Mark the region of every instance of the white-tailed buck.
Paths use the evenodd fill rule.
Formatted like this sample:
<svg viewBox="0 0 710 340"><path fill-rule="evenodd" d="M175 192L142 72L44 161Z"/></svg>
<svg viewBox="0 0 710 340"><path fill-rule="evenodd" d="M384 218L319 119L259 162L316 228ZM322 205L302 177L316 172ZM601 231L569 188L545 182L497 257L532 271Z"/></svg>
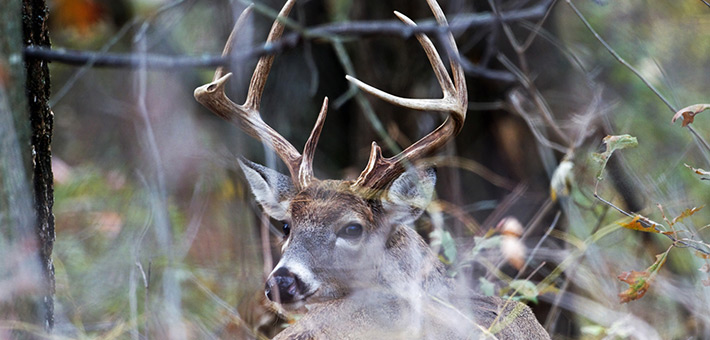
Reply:
<svg viewBox="0 0 710 340"><path fill-rule="evenodd" d="M319 180L313 177L312 162L315 148L325 119L328 102L325 98L314 128L301 154L284 138L261 119L259 109L262 93L274 56L261 57L253 74L245 103L241 106L233 102L223 92L229 76L218 67L213 82L195 89L196 100L219 116L239 126L248 134L274 149L289 169L290 177L245 160L240 163L257 201L272 218L284 222L283 255L266 283L266 294L272 300L279 302L287 309L307 308L305 315L278 335L277 339L465 339L486 337L516 339L544 339L549 338L528 307L515 302L476 295L465 287L458 287L446 275L444 267L425 242L409 225L420 216L431 200L436 178L434 171L417 169L411 164L437 150L460 131L465 119L467 104L467 91L463 71L455 57L458 52L452 35L448 33L448 46L453 80L432 43L423 33L416 36L424 49L444 94L442 99L407 99L385 93L348 76L347 79L364 91L391 103L414 110L446 112L449 116L437 129L393 157L384 158L378 145L373 142L369 161L365 169L355 181ZM447 26L446 19L436 0L427 0L439 25ZM279 40L284 26L277 20L272 27L267 42ZM249 8L240 17L223 53L230 54L232 42ZM296 0L288 0L279 15L285 18ZM399 13L394 13L408 25L415 25L413 21Z"/></svg>

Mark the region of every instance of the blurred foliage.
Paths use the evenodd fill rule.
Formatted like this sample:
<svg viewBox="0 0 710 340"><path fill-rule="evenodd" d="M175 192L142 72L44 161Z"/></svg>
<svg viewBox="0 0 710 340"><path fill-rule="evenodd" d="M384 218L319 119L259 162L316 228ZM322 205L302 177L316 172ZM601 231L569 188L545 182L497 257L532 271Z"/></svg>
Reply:
<svg viewBox="0 0 710 340"><path fill-rule="evenodd" d="M418 225L448 265L451 276L467 278L484 292L533 302L541 322L558 338L702 338L710 335L710 292L706 258L680 246L667 253L671 242L664 234L647 234L621 227L624 216L594 198L598 167L590 155L603 151L603 136L627 134L638 138L638 147L607 154L604 181L599 184L599 195L621 208L659 222L710 201L709 184L695 170L710 168L707 152L681 124L670 124L674 113L638 78L603 48L565 3L559 0L529 51L520 56L513 52L500 26L468 29L456 38L464 56L474 61L491 60L487 67L506 70L497 55L504 55L522 70L521 58L529 64L528 74L553 113L551 123L573 138L567 144L540 115L527 117L510 108L509 95L521 86L474 76L468 78L471 103L465 129L442 157L453 160L441 169L437 205L442 209ZM72 338L254 338L259 331L271 336L283 326L282 315L263 300L265 263L276 263L279 237L260 238L269 231L236 168L235 156L242 155L283 171L283 167L259 144L196 105L191 90L212 78L211 70L183 69L164 72L69 67L53 62L55 132L57 311L57 333ZM697 1L631 1L573 1L601 36L671 102L675 109L708 102L710 8ZM238 1L56 0L52 3L53 46L79 49L193 55L218 53L244 3ZM278 55L265 92L264 119L299 147L305 141L324 95L336 100L348 90L343 63L329 44L315 41ZM416 41L391 37L370 37L344 43L359 78L398 95L417 97L437 96L440 92ZM331 109L316 157L316 173L323 178L353 177L364 165L370 141L380 140L355 99ZM392 9L417 18L430 17L424 1L311 1L297 4L296 21L305 26L348 20L393 19ZM402 146L431 130L439 121L430 114L419 115L375 101L368 102L392 138ZM628 286L616 278L619 273L651 267L656 254L668 255L643 298L621 305L618 297ZM676 223L696 241L710 241L710 209L705 208ZM441 1L449 15L488 11L492 2L506 10L518 8L519 1L489 2ZM232 66L231 97L242 101L255 61ZM272 19L256 14L239 40L245 47L262 42ZM507 234L495 225L510 215L523 222L523 233ZM710 115L699 114L691 125L703 139L710 140ZM523 41L536 22L512 23L513 34ZM502 254L505 237L524 246L514 257ZM565 148L556 150L543 143L533 129ZM264 1L270 8L279 8L280 1ZM534 103L523 107L534 113Z"/></svg>

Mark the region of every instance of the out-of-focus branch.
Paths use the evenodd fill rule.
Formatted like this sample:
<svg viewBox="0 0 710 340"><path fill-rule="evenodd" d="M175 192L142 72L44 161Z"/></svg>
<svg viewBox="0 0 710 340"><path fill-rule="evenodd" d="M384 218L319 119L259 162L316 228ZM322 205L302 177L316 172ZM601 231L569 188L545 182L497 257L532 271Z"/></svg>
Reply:
<svg viewBox="0 0 710 340"><path fill-rule="evenodd" d="M577 7L573 4L571 0L565 0L570 7L580 19L585 26L613 57L638 77L673 113L678 111L646 78L641 75L639 71L630 64L615 51L597 32L591 25ZM708 162L710 163L710 143L698 134L692 126L688 125L686 127L693 136L700 147L700 149ZM708 4L705 0L701 0L705 3Z"/></svg>
<svg viewBox="0 0 710 340"><path fill-rule="evenodd" d="M143 67L157 69L170 69L190 67L200 67L211 68L228 65L236 60L251 59L270 54L275 54L294 47L305 40L342 39L350 37L387 36L413 37L416 33L427 33L437 35L451 31L455 33L474 27L499 23L533 19L545 15L551 1L545 0L532 7L523 9L504 12L495 15L491 13L463 14L452 17L449 27L441 27L433 20L423 20L416 26L408 26L394 20L351 22L327 24L308 28L288 34L281 39L268 45L259 46L225 57L214 55L192 56L175 56L156 54L139 55L131 53L126 54L106 53L60 49L54 50L34 46L24 49L24 56L28 59L39 59L71 65L83 65L91 63L95 67L134 68ZM468 72L503 80L512 79L512 76L504 72L487 70L468 61L463 63Z"/></svg>

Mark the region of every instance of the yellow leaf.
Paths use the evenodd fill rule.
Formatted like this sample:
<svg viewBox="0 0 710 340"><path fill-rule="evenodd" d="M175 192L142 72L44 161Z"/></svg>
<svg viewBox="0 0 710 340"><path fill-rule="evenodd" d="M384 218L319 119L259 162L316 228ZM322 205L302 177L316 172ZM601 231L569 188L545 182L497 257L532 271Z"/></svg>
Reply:
<svg viewBox="0 0 710 340"><path fill-rule="evenodd" d="M660 231L656 227L656 223L654 223L645 218L640 215L636 215L630 222L626 223L617 223L625 228L633 230L637 230L645 232L660 233Z"/></svg>
<svg viewBox="0 0 710 340"><path fill-rule="evenodd" d="M691 216L695 213L703 208L705 206L701 206L699 207L695 207L688 209L684 210L680 215L673 219L674 220L671 222L671 226L678 222L682 221L685 218Z"/></svg>

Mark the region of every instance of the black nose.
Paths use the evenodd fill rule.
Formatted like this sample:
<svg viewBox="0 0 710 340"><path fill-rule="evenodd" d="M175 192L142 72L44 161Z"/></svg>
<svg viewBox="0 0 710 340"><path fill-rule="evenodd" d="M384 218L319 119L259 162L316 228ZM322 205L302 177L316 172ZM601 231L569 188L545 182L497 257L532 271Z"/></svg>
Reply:
<svg viewBox="0 0 710 340"><path fill-rule="evenodd" d="M281 303L287 303L294 302L296 296L301 294L301 284L299 279L285 267L281 267L275 271L267 281L265 287L265 291L266 295L270 300Z"/></svg>

